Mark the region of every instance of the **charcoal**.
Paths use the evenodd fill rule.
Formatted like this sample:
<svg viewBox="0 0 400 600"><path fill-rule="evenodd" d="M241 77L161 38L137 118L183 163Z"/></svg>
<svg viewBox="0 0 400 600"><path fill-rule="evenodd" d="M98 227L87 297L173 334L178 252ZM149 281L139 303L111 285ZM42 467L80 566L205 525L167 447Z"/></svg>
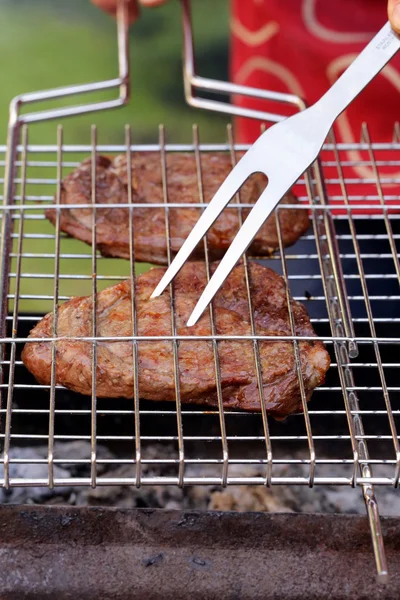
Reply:
<svg viewBox="0 0 400 600"><path fill-rule="evenodd" d="M124 485L99 485L95 488L72 485L74 477L89 477L90 464L83 465L66 463L61 465L54 464L54 478L71 479L71 485L50 490L48 486L2 488L0 499L1 503L20 503L64 504L88 506L111 506L123 508L150 508L277 512L308 513L346 513L365 514L365 508L361 488L353 489L349 486L280 486L248 485L223 487L210 485L186 486L180 488L176 485L158 485L137 487ZM135 474L135 464L118 464L118 457L103 445L97 445L97 459L112 459L111 463L97 465L98 478L121 479L132 478ZM400 514L400 495L393 487L377 487L375 491L382 515L392 516ZM91 443L84 441L76 441L57 445L57 456L78 461L90 458ZM19 464L11 463L9 475L13 478L27 478L48 479L48 464ZM185 478L220 477L221 465L188 464L185 468ZM265 477L265 465L229 465L229 476L237 478ZM307 477L310 466L304 464L274 465L272 474L277 477ZM46 458L48 454L48 446L13 448L10 453L11 458L36 460ZM176 448L167 445L155 444L146 449L146 459L176 459ZM142 477L164 477L177 474L172 465L141 464ZM342 466L329 464L329 471L332 477L343 476ZM387 476L387 468L383 465L374 465L374 476ZM295 452L291 458L301 458ZM3 465L0 465L0 473L3 477Z"/></svg>

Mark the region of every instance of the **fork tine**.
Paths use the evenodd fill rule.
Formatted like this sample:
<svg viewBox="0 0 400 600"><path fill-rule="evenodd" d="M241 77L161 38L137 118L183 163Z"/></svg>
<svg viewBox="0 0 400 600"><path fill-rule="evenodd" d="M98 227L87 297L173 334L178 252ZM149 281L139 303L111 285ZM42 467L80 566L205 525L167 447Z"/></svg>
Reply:
<svg viewBox="0 0 400 600"><path fill-rule="evenodd" d="M290 183L289 187L286 187L286 182L282 182L278 179L268 183L267 187L261 195L240 229L203 292L187 323L187 326L193 326L198 320L221 286L230 273L241 256L247 249L268 216L294 182Z"/></svg>
<svg viewBox="0 0 400 600"><path fill-rule="evenodd" d="M195 248L229 202L237 191L251 174L255 171L252 156L252 152L248 151L239 161L222 184L207 207L202 214L169 267L152 294L151 298L159 297L165 289L180 270Z"/></svg>

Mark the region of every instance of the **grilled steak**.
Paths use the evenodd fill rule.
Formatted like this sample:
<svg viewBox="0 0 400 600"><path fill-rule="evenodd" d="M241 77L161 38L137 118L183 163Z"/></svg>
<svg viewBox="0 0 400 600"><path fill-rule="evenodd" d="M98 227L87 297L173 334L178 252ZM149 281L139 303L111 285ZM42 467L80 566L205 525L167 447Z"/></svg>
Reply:
<svg viewBox="0 0 400 600"><path fill-rule="evenodd" d="M268 412L276 418L283 418L293 412L301 411L301 399L294 361L293 346L290 341L260 341L259 346L262 367L263 391ZM223 402L226 409L261 410L256 377L253 344L250 340L229 340L218 343ZM182 402L218 406L212 341L189 340L179 342L179 381ZM251 290L257 335L290 335L290 330L284 282L275 272L256 263L250 265ZM138 341L139 394L142 399L175 401L175 385L172 341ZM132 343L128 341L104 341L97 344L97 396L133 398L133 362ZM213 301L217 335L247 335L251 333L243 265L237 265ZM164 272L165 268L155 268L138 277L135 283L138 335L159 337L171 335L170 297L168 292L155 299L148 299ZM187 328L185 324L207 282L204 263L192 262L185 265L174 281L177 335L211 335L209 312L205 313L194 327ZM130 281L125 281L98 293L97 299L97 335L101 337L132 336L132 302ZM56 382L83 394L91 394L91 342L63 338L56 343ZM61 305L58 315L58 337L87 337L91 335L92 297L77 297ZM300 341L301 362L307 399L311 396L313 389L322 383L330 363L329 355L321 341ZM51 376L51 342L27 342L22 354L23 362L41 384L49 384ZM314 332L303 304L292 302L297 335L314 336ZM53 316L48 313L30 333L30 337L41 338L51 337Z"/></svg>
<svg viewBox="0 0 400 600"><path fill-rule="evenodd" d="M133 203L143 203L143 207L133 209L134 254L137 261L167 264L166 212L164 208L150 207L164 202L160 156L156 153L137 152L132 154L132 175L128 177L126 155L119 155L112 159L102 156L97 156L96 177L96 203L111 204L128 203L127 185L131 178ZM96 210L96 225L97 247L104 256L130 258L129 235L129 209L115 207ZM200 203L195 157L189 154L169 154L167 158L168 203ZM87 159L73 172L64 179L61 197L61 204L90 204L92 200L91 193L91 159ZM229 246L239 228L238 208L225 210L208 233L210 259L220 258ZM205 154L201 156L204 201L209 202L231 168L230 157L225 154ZM92 208L72 208L60 211L60 229L76 238L92 244ZM170 208L169 213L172 254L177 252L200 216L201 208ZM305 209L287 209L280 211L283 244L292 245L307 229L310 223ZM270 254L279 247L275 218L273 214L261 228L250 249L251 256L263 256ZM264 178L259 173L245 184L241 196L241 203L255 203L265 186ZM297 204L297 198L289 192L280 203ZM57 216L53 208L46 211L47 218L54 224ZM202 242L191 258L201 257L205 249ZM243 219L247 216L249 209L243 209Z"/></svg>

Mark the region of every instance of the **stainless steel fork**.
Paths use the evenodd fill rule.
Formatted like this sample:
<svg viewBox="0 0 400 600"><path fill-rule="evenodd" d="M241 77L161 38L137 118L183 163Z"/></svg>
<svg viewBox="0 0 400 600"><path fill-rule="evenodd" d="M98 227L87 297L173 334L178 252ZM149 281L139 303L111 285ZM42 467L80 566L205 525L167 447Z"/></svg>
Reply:
<svg viewBox="0 0 400 600"><path fill-rule="evenodd" d="M236 165L220 187L184 243L153 293L152 298L159 296L176 275L195 248L244 182L255 172L263 172L268 178L268 184L240 229L201 296L187 323L188 327L194 325L219 289L237 262L248 247L265 221L288 190L315 160L334 121L379 72L400 48L400 37L392 30L389 21L384 26L322 98L311 107L274 125L262 134Z"/></svg>

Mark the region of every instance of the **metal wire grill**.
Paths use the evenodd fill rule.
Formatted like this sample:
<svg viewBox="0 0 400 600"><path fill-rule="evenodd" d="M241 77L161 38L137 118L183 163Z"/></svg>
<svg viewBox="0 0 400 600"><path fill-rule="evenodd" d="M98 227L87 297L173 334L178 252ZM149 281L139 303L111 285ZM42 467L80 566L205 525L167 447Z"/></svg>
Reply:
<svg viewBox="0 0 400 600"><path fill-rule="evenodd" d="M92 129L90 146L63 145L63 131L59 127L55 146L30 146L26 128L16 161L14 206L0 208L3 220L8 210L12 223L1 249L11 248L10 270L2 288L8 302L7 333L3 338L1 428L3 470L0 479L3 486L31 485L48 486L80 485L229 484L337 484L352 485L363 484L364 494L370 484L399 485L400 451L396 425L400 415L398 380L400 316L398 310L400 270L398 252L400 201L395 189L400 180L399 126L395 126L393 143L373 143L365 126L361 144L335 144L333 136L324 147L318 164L298 182L294 191L311 215L311 229L294 247L283 249L278 210L276 214L281 250L262 262L281 274L294 298L306 304L313 325L331 354L332 363L325 385L315 390L312 401L307 405L300 369L298 343L303 337L295 336L291 314L292 335L277 339L292 340L305 412L278 423L267 416L261 395L262 414L223 411L217 344L222 338L216 335L211 307L212 335L203 337L212 341L219 409L205 411L180 404L179 384L179 343L183 336L176 336L173 289L171 295L171 342L174 351L175 403L141 401L138 383L138 346L146 337L137 335L137 319L134 295L132 306L133 328L132 337L135 380L134 401L97 399L95 376L91 399L70 392L55 383L55 362L58 318L54 318L52 343L53 363L51 386L40 385L32 379L19 358L29 330L46 314L74 295L92 295L95 307L97 292L125 278L133 279L147 267L131 261L104 258L80 241L69 238L60 231L58 215L55 229L44 217L44 209L56 202L60 214L61 179L90 154L94 165L97 153L126 153L128 166L135 151L157 151L160 155L164 203L150 206L165 209L168 256L170 260L169 210L186 206L169 203L166 153L181 151L192 153L199 183L198 208L204 205L202 162L203 152L228 152L234 164L236 152L246 147L235 145L230 128L226 144L202 145L195 126L191 145L168 145L161 127L158 144L143 146L133 144L127 127L123 146L98 146L96 128ZM250 335L235 338L253 341L256 380L263 378L257 345L263 337L258 335L252 318ZM65 453L66 441L86 440L91 444L86 459ZM131 476L102 476L104 464L132 465ZM47 445L47 457L30 459L19 452L28 445ZM77 464L78 474L67 479L54 476L55 465ZM93 317L91 337L93 374L96 363L96 322ZM93 243L96 237L96 185L92 180ZM39 462L48 465L48 478L36 478L33 466ZM13 477L12 464L26 463L25 477ZM117 458L102 458L97 451L98 446L108 446ZM241 212L247 206L237 197L229 209ZM251 314L250 277L245 259L246 286ZM127 206L132 216L135 206L130 189ZM348 176L349 167L363 171L359 177ZM130 218L130 242L132 258L134 233ZM205 262L209 274L209 259L205 240Z"/></svg>

